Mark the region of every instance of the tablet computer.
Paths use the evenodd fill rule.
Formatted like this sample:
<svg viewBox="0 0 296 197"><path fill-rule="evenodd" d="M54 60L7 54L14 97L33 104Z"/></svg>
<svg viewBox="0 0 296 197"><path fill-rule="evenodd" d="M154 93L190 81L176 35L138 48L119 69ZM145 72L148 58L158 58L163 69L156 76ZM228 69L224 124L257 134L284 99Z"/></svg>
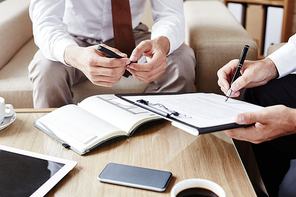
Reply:
<svg viewBox="0 0 296 197"><path fill-rule="evenodd" d="M68 173L77 165L78 162L50 156L27 151L9 147L0 145L0 196L44 196Z"/></svg>

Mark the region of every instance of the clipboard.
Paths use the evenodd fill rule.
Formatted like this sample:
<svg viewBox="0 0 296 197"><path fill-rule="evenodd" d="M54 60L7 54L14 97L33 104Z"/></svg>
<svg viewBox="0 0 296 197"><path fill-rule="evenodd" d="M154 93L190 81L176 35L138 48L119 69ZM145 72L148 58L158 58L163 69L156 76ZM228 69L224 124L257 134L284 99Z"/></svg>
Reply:
<svg viewBox="0 0 296 197"><path fill-rule="evenodd" d="M262 107L234 99L230 99L226 104L225 101L225 96L220 95L212 93L153 93L151 94L142 93L138 94L116 94L114 95L126 101L144 109L152 112L158 115L167 120L171 121L173 126L177 127L195 136L202 134L220 131L230 129L249 126L250 125L239 125L235 123L235 115L241 113L249 111L256 111L261 109ZM203 120L198 121L196 116L194 115L201 116L197 113L204 113L192 108L192 110L188 109L188 105L187 101L191 100L193 105L197 104L198 99L202 99L207 100L208 104L205 106L205 110L209 108L217 107L217 102L219 105L223 105L223 110L228 112L232 108L235 106L238 110L237 112L233 112L233 117L226 117L227 120L216 121L215 118L212 119L214 123L204 124L199 122L203 122ZM178 102L178 107L171 105L163 101L167 100L174 101L184 99L184 102ZM190 117L195 118L190 121ZM212 98L213 104L210 102ZM239 105L242 109L238 108ZM186 108L188 110L182 110ZM197 99L195 103L193 102Z"/></svg>

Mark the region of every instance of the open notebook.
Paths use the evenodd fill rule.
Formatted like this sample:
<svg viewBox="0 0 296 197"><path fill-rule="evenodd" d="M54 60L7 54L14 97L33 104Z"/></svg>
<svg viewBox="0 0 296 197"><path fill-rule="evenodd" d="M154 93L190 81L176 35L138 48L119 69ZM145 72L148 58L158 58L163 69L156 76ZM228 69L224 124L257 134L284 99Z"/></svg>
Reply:
<svg viewBox="0 0 296 197"><path fill-rule="evenodd" d="M116 137L123 136L131 136L136 129L141 125L152 120L161 119L161 117L153 113L138 107L110 94L111 95L102 95L92 96L87 98L77 105L72 104L64 106L42 117L35 122L35 126L61 142L63 146L69 148L82 155L104 142Z"/></svg>

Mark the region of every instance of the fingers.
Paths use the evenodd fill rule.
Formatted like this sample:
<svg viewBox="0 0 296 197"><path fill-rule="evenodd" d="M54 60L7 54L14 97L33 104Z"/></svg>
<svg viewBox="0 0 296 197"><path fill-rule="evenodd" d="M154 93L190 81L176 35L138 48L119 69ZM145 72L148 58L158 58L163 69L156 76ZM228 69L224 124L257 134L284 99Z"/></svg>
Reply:
<svg viewBox="0 0 296 197"><path fill-rule="evenodd" d="M232 60L220 69L219 69L217 73L218 79L218 84L224 93L225 95L230 88L230 83L232 79L232 75L233 76L237 66L238 60ZM235 94L235 90L232 94L233 95Z"/></svg>
<svg viewBox="0 0 296 197"><path fill-rule="evenodd" d="M252 82L256 76L256 73L254 73L254 69L248 69L246 64L246 68L245 68L242 70L243 74L234 81L231 87L232 90L234 91L238 91L243 88L248 87Z"/></svg>
<svg viewBox="0 0 296 197"><path fill-rule="evenodd" d="M265 127L261 122L260 124L260 120L257 120L259 116L255 113L247 113L241 114L236 117L236 123L242 125L246 125L246 127L242 127L235 129L227 130L223 131L231 138L243 141L247 141L256 144L263 143L261 142L267 141L270 136L269 134L265 132L266 128ZM268 127L267 130L271 130Z"/></svg>
<svg viewBox="0 0 296 197"><path fill-rule="evenodd" d="M130 60L128 59L126 54L122 53L117 49L110 47L104 44L100 44L104 47L114 52L123 57L124 58L105 58L109 56L108 55L96 49L98 45L90 47L93 52L88 53L90 54L88 61L90 63L88 63L89 65L98 66L109 68L116 67L123 67L130 63ZM88 56L84 57L87 58L87 57Z"/></svg>
<svg viewBox="0 0 296 197"><path fill-rule="evenodd" d="M166 59L166 55L165 51L162 47L158 42L159 41L152 40L148 41L143 41L136 47L132 53L130 60L133 62L134 61L138 61L138 60L141 56L142 55L146 57L147 59L147 63L142 64L134 63L130 64L127 69L132 73L135 78L139 80L144 82L149 83L160 77L165 71L167 67Z"/></svg>
<svg viewBox="0 0 296 197"><path fill-rule="evenodd" d="M263 142L267 140L265 138L263 135L259 135L258 132L254 126L248 126L250 127L234 129L230 130L226 130L224 131L228 137L242 141L246 141L250 142L254 144L258 144Z"/></svg>
<svg viewBox="0 0 296 197"><path fill-rule="evenodd" d="M127 70L130 71L135 78L146 83L149 83L160 77L165 71L167 67L166 59L165 56L163 57L158 57L160 58L154 57L147 63L143 64L133 63L128 66Z"/></svg>
<svg viewBox="0 0 296 197"><path fill-rule="evenodd" d="M241 70L241 76L240 76L232 83L230 87L230 83L235 72L237 67L238 60L232 60L218 71L217 73L218 77L218 84L221 88L221 90L225 93L227 92L229 88L231 88L232 92L232 97L238 96L240 95L239 91L243 88L253 87L259 85L260 81L259 83L256 81L258 77L258 73L256 72L257 64L256 62L248 61L246 60ZM255 86L254 84L255 81Z"/></svg>
<svg viewBox="0 0 296 197"><path fill-rule="evenodd" d="M168 38L164 36L160 36L160 37L155 38L152 40L148 40L140 42L140 43L133 51L131 55L130 60L133 62L139 60L142 54L143 55L151 59L156 55L165 56L169 53L170 49L170 42Z"/></svg>
<svg viewBox="0 0 296 197"><path fill-rule="evenodd" d="M148 62L143 64L135 63L130 64L128 67L132 71L137 72L135 71L142 72L150 72L154 70L159 67L166 67L166 60L166 56L162 55L158 53L155 53L150 59L148 56ZM158 71L162 70L163 68L162 69L158 69ZM163 65L164 63L165 65Z"/></svg>
<svg viewBox="0 0 296 197"><path fill-rule="evenodd" d="M121 78L125 70L125 68L112 68L96 67L92 67L91 69L84 73L91 82L96 85L111 87L115 85Z"/></svg>
<svg viewBox="0 0 296 197"><path fill-rule="evenodd" d="M119 59L113 58L107 58L103 57L105 58L98 58L92 59L92 63L91 61L90 65L102 67L109 68L114 68L121 67L125 68L127 64L131 63L130 62L128 58L123 58Z"/></svg>
<svg viewBox="0 0 296 197"><path fill-rule="evenodd" d="M124 72L126 68L126 63L130 61L123 53L123 58L106 58L106 54L103 53L97 50L97 46L92 46L90 47L75 47L69 48L67 55L71 53L71 60L72 60L70 65L81 70L92 83L97 85L106 86L110 87L116 84L120 79ZM105 45L103 46L117 53L120 53L120 51Z"/></svg>
<svg viewBox="0 0 296 197"><path fill-rule="evenodd" d="M133 62L135 62L139 60L141 56L147 52L152 50L152 44L150 42L146 41L142 41L133 51L130 57L130 61Z"/></svg>
<svg viewBox="0 0 296 197"><path fill-rule="evenodd" d="M154 63L151 60L151 62L143 64L133 63L129 66L128 66L127 70L131 72L135 78L146 83L149 83L160 77L165 71L167 67L166 61Z"/></svg>
<svg viewBox="0 0 296 197"><path fill-rule="evenodd" d="M283 105L277 105L273 106L267 107L255 112L251 112L240 114L236 117L236 123L242 125L246 125L246 127L239 128L225 131L225 132L229 137L234 138L239 140L248 141L257 144L262 142L271 140L282 136L289 135L296 133L295 115L296 113L295 109L287 107Z"/></svg>
<svg viewBox="0 0 296 197"><path fill-rule="evenodd" d="M263 115L263 113L260 109L260 111L252 112L248 112L240 114L237 115L235 119L236 123L242 125L249 125L257 122L261 122L260 121Z"/></svg>
<svg viewBox="0 0 296 197"><path fill-rule="evenodd" d="M118 55L124 58L127 58L127 54L123 53L117 49L109 46L105 44L101 44L99 45L114 52ZM98 51L98 52L101 56L108 57L109 55L99 50ZM98 45L95 45L96 50L98 47Z"/></svg>

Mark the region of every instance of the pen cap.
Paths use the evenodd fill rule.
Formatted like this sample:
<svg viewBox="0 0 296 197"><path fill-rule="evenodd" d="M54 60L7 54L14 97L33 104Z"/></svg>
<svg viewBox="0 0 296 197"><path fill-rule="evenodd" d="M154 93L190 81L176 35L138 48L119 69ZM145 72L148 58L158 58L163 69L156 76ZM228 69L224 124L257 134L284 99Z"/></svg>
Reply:
<svg viewBox="0 0 296 197"><path fill-rule="evenodd" d="M249 45L245 45L243 49L241 55L240 60L239 64L240 63L244 62L245 59L248 51L249 49Z"/></svg>

